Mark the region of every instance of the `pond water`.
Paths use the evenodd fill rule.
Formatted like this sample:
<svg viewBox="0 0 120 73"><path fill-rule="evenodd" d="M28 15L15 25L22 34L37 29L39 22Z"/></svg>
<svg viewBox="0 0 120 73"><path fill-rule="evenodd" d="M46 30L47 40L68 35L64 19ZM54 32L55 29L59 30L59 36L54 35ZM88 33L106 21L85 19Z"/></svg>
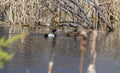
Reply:
<svg viewBox="0 0 120 73"><path fill-rule="evenodd" d="M21 41L22 40L15 41L14 43L10 44L8 49L6 49L8 52L13 53L15 54L14 58L8 62L2 70L0 70L0 73L47 73L48 69L48 63L51 61L55 62L54 63L53 73L79 73L80 53L80 37L77 38L77 40L74 40L63 35L58 35L56 39L56 40L45 39L42 34L30 34L29 36ZM98 40L96 48L97 52L96 65L96 69L97 73L119 73L120 71L120 48L118 40L119 38L115 37L117 40L115 41L108 39L111 37L112 33L111 33L104 39L98 38ZM88 66L90 63L90 59L89 48L88 46L86 53L85 51L85 56L84 60L83 73L86 73L87 71ZM3 35L7 37L13 34L3 34L1 33L0 35Z"/></svg>

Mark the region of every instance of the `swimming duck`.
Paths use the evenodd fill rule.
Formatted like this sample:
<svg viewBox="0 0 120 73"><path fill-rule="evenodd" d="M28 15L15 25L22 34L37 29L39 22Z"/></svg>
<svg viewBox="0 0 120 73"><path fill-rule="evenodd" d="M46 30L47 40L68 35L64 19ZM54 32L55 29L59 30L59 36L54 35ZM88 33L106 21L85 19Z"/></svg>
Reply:
<svg viewBox="0 0 120 73"><path fill-rule="evenodd" d="M66 34L66 36L71 37L75 38L73 39L76 40L76 37L79 36L79 31L78 33L77 29L73 30L73 31Z"/></svg>
<svg viewBox="0 0 120 73"><path fill-rule="evenodd" d="M43 36L46 38L55 38L56 36L56 32L55 34L56 30L57 29L52 29L52 32L51 33L47 33Z"/></svg>

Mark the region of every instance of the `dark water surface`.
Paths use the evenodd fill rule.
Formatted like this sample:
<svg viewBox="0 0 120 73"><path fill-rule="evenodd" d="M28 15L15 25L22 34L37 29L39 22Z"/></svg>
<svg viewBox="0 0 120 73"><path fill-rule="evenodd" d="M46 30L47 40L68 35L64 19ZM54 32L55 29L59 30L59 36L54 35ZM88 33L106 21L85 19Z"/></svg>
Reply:
<svg viewBox="0 0 120 73"><path fill-rule="evenodd" d="M63 35L58 35L58 38L57 36L56 41L52 41L43 37L43 35L39 34L31 34L26 38L21 41L22 40L19 40L11 44L7 50L8 52L15 53L15 54L14 58L5 65L4 69L1 70L0 73L47 73L48 69L48 64L51 60L52 61L54 62L54 66L53 73L79 73L80 51L80 38L78 37L76 41L71 38L66 37ZM115 44L114 43L110 45L106 42L110 42L110 39L106 38L106 40L104 40L104 42L100 39L98 39L98 42L96 48L97 52L96 65L96 69L97 73L120 73L120 52L119 43ZM86 51L85 56L84 62L84 66L83 73L86 73L87 71L88 66L90 62L90 56L89 51ZM9 34L5 34L3 35L7 35ZM115 40L114 42L116 42Z"/></svg>

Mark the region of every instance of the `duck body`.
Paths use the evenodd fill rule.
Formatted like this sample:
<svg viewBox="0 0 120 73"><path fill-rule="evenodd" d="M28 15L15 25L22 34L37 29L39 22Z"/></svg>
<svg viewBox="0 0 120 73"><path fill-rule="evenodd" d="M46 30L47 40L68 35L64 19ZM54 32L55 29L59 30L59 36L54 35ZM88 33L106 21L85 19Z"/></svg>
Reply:
<svg viewBox="0 0 120 73"><path fill-rule="evenodd" d="M47 33L43 36L46 38L55 38L56 36L56 34L52 33Z"/></svg>
<svg viewBox="0 0 120 73"><path fill-rule="evenodd" d="M52 30L52 32L51 33L47 33L43 36L46 38L55 38L56 36L55 31L56 33L56 30Z"/></svg>

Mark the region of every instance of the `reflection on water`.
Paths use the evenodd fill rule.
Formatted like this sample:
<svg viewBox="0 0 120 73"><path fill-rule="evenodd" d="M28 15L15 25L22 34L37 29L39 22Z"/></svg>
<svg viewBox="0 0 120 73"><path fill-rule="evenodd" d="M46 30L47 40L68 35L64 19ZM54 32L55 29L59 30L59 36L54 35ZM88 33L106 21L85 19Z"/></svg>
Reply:
<svg viewBox="0 0 120 73"><path fill-rule="evenodd" d="M120 52L119 54L120 50L120 44L119 46L120 42L120 30L119 29L120 25L116 25L115 27L116 27L115 31L110 33L106 36L104 34L100 34L100 35L104 35L105 36L97 36L99 37L98 42L97 48L100 48L98 49L97 49L99 53L104 55L105 56L113 57L116 58L120 58Z"/></svg>
<svg viewBox="0 0 120 73"><path fill-rule="evenodd" d="M24 37L24 42L21 42L21 40L19 40L13 43L9 46L10 48L6 50L9 52L15 53L15 55L13 59L7 63L4 69L0 71L0 73L47 73L48 65L48 64L51 60L54 61L54 66L53 73L79 73L79 69L80 53L80 40L79 36L75 42L73 39L66 37L63 35L58 35L58 38L57 36L56 41L52 41L44 38L43 35L37 34L32 34L25 38ZM114 35L111 35L117 33L115 32L113 33L112 33L107 37L105 39L101 38L98 38L97 46L96 47L97 51L97 55L96 64L97 73L119 73L120 71L120 57L119 50L120 52L119 46L120 48L119 43L120 43L118 40L120 40L120 38L117 37L113 38L117 40L116 41L112 39L110 39L108 38ZM86 51L86 53L84 63L84 68L83 72L86 73L89 62L90 64L89 51ZM6 34L1 34L8 36Z"/></svg>

